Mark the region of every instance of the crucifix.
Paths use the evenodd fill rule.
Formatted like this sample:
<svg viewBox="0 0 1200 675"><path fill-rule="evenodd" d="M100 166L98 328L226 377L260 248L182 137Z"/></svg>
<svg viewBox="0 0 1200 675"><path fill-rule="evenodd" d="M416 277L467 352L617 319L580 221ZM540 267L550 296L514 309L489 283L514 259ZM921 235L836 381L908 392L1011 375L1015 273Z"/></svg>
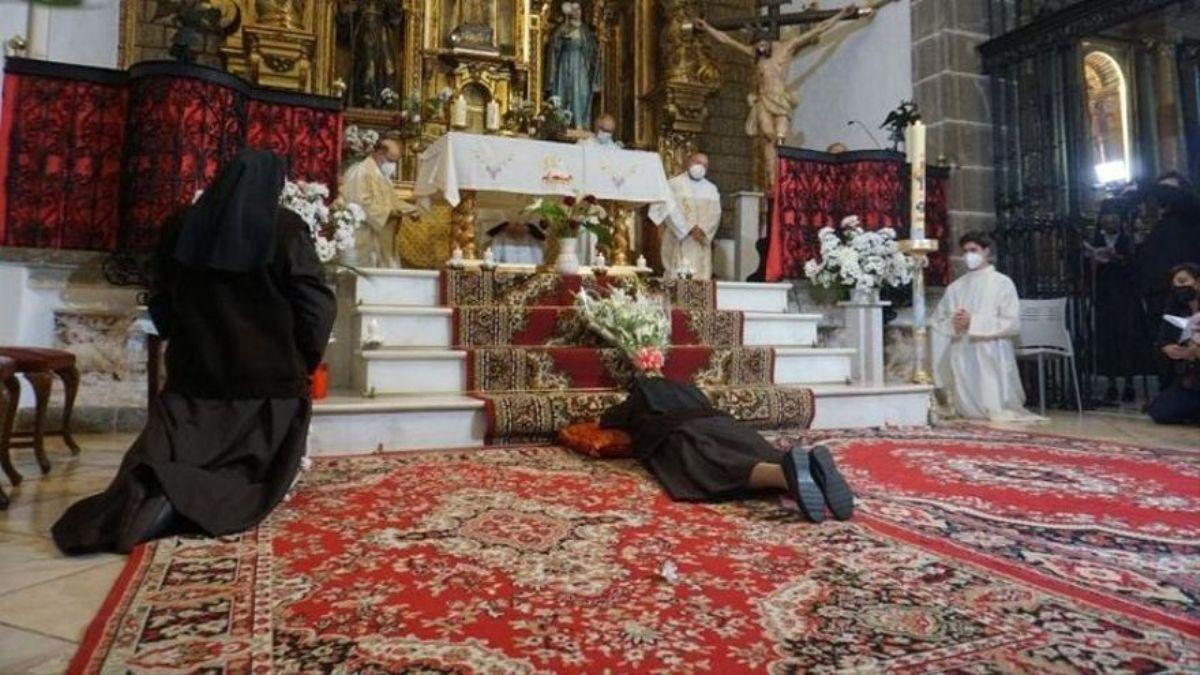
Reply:
<svg viewBox="0 0 1200 675"><path fill-rule="evenodd" d="M852 5L836 10L822 10L811 7L800 12L782 13L781 8L788 0L757 0L758 14L751 20L709 23L703 19L696 19L694 25L707 33L715 40L754 60L756 69L756 86L749 98L750 110L745 129L746 135L756 139L762 165L762 188L768 196L772 193L776 180L776 148L784 142L790 132L794 111L799 102L787 88L788 70L792 62L805 48L818 44L823 36L843 21L872 17L877 7L891 0L873 0L862 8ZM721 28L732 29L752 28L754 34L752 42L746 43L734 38ZM806 32L787 39L781 38L780 28L785 25L812 26Z"/></svg>

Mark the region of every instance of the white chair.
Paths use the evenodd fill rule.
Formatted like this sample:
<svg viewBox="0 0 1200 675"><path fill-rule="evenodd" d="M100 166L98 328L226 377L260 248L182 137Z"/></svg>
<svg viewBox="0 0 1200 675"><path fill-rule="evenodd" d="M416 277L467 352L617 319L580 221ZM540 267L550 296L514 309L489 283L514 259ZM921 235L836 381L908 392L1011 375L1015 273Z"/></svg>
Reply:
<svg viewBox="0 0 1200 675"><path fill-rule="evenodd" d="M1082 413L1082 404L1072 339L1067 327L1067 297L1042 300L1020 300L1020 331L1016 351L1018 358L1036 357L1038 361L1038 379L1041 413L1045 415L1045 356L1066 358L1072 378L1078 410Z"/></svg>

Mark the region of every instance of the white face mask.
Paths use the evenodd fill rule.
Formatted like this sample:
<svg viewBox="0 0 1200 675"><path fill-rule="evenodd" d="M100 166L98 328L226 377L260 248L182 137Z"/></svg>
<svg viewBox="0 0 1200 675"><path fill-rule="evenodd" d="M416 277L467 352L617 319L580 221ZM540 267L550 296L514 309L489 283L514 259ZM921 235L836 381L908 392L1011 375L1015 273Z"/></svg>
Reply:
<svg viewBox="0 0 1200 675"><path fill-rule="evenodd" d="M391 179L395 177L395 173L397 166L396 162L386 161L380 165L381 172L388 178Z"/></svg>
<svg viewBox="0 0 1200 675"><path fill-rule="evenodd" d="M707 173L707 168L704 164L692 164L688 169L689 176L694 180L698 181L704 179Z"/></svg>
<svg viewBox="0 0 1200 675"><path fill-rule="evenodd" d="M977 270L985 264L986 258L981 253L975 252L969 252L964 255L964 261L967 268L972 271Z"/></svg>
<svg viewBox="0 0 1200 675"><path fill-rule="evenodd" d="M604 130L599 130L596 135L597 141L602 144L608 144L612 142L613 138L613 132Z"/></svg>

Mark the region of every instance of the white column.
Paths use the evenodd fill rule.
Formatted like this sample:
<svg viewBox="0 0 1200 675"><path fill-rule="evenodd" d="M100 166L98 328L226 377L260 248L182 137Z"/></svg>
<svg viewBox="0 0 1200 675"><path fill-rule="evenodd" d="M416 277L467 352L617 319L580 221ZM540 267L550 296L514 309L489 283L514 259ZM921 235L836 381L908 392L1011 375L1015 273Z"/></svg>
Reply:
<svg viewBox="0 0 1200 675"><path fill-rule="evenodd" d="M50 51L50 37L51 7L35 2L30 2L28 6L28 14L26 38L27 42L27 57L37 59L48 59Z"/></svg>
<svg viewBox="0 0 1200 675"><path fill-rule="evenodd" d="M734 239L735 259L734 272L736 280L743 280L759 268L759 257L756 247L757 242L765 233L762 222L763 200L763 192L744 191L735 193L735 228Z"/></svg>
<svg viewBox="0 0 1200 675"><path fill-rule="evenodd" d="M892 303L879 301L876 293L868 299L857 294L852 300L839 303L845 312L845 334L846 346L854 349L856 353L852 363L852 374L856 385L881 386L885 383L883 309Z"/></svg>

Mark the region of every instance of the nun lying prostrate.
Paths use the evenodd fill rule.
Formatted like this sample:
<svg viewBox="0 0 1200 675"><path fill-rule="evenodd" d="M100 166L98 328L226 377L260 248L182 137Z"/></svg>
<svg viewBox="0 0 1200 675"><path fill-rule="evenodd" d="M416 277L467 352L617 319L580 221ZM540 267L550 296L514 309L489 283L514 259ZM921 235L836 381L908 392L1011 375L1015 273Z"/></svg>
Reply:
<svg viewBox="0 0 1200 675"><path fill-rule="evenodd" d="M621 429L631 436L635 456L655 475L673 499L688 501L716 501L742 498L763 490L783 490L794 498L801 512L812 522L824 521L826 505L836 518L843 521L853 515L853 496L827 448L819 446L807 451L798 445L782 455L755 430L715 407L695 385L651 375L637 377L630 387L628 399L606 411L601 422L603 427Z"/></svg>

